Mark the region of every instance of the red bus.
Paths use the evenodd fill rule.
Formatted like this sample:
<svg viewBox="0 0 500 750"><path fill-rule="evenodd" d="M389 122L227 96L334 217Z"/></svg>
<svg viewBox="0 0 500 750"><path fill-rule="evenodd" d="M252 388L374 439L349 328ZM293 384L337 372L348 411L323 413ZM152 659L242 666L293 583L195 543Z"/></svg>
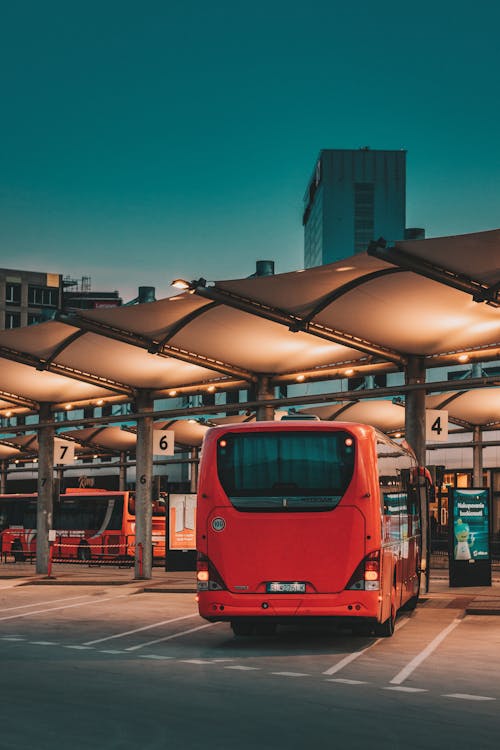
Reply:
<svg viewBox="0 0 500 750"><path fill-rule="evenodd" d="M53 505L53 528L56 534L53 550L53 560L77 560L81 561L134 559L135 550L135 501L133 493L73 488L69 488L65 494L61 494ZM4 557L9 553L19 562L36 555L37 494L0 495L0 551ZM166 504L164 498L159 498L153 505L152 530L153 558L165 558L165 546Z"/></svg>
<svg viewBox="0 0 500 750"><path fill-rule="evenodd" d="M236 635L267 634L274 632L277 624L316 618L331 618L380 636L392 636L397 610L415 608L419 594L421 550L419 475L413 455L369 425L336 422L276 421L220 426L209 429L204 439L199 476L197 522L197 585L199 614L210 622L228 621Z"/></svg>

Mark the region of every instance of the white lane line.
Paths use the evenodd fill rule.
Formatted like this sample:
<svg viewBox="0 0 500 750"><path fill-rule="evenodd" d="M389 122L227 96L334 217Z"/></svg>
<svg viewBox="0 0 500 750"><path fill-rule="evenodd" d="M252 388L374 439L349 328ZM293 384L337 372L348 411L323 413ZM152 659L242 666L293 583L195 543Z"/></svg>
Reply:
<svg viewBox="0 0 500 750"><path fill-rule="evenodd" d="M128 652L136 651L142 648L157 644L158 643L170 640L210 627L217 625L224 624L219 622L214 623L210 623L187 630L147 642L134 646L124 649Z"/></svg>
<svg viewBox="0 0 500 750"><path fill-rule="evenodd" d="M463 619L457 618L448 626L442 631L418 654L392 679L390 681L391 684L399 685L407 679L417 667L421 665L439 645L460 623Z"/></svg>
<svg viewBox="0 0 500 750"><path fill-rule="evenodd" d="M101 599L89 600L68 605L66 605L28 612L15 614L0 618L0 621L4 621L19 618L28 617L39 614L50 612L92 604L98 604L120 598L124 598L128 595L122 595L118 596Z"/></svg>
<svg viewBox="0 0 500 750"><path fill-rule="evenodd" d="M42 641L30 641L29 643L30 645L49 646L56 646L60 645L60 644L56 642Z"/></svg>
<svg viewBox="0 0 500 750"><path fill-rule="evenodd" d="M475 701L492 701L497 699L492 697L476 695L455 693L456 694L443 694L443 697L453 698L457 699Z"/></svg>
<svg viewBox="0 0 500 750"><path fill-rule="evenodd" d="M93 650L92 647L88 646L76 645L65 645L64 648L76 650Z"/></svg>
<svg viewBox="0 0 500 750"><path fill-rule="evenodd" d="M347 656L335 665L323 672L324 675L331 675L336 673L368 651L385 639L379 638L365 648L347 655ZM397 623L395 630L397 632L409 622L409 618L405 618Z"/></svg>
<svg viewBox="0 0 500 750"><path fill-rule="evenodd" d="M83 645L89 646L93 645L114 639L123 637L164 625L198 616L198 612L193 614L182 616L175 618L155 623L131 630L105 637L97 639L84 643Z"/></svg>
<svg viewBox="0 0 500 750"><path fill-rule="evenodd" d="M22 636L2 636L1 638L2 640L14 642L19 641L23 641L26 639Z"/></svg>
<svg viewBox="0 0 500 750"><path fill-rule="evenodd" d="M205 665L207 664L214 665L214 663L212 660L194 659L179 659L178 661L182 663L201 665Z"/></svg>
<svg viewBox="0 0 500 750"><path fill-rule="evenodd" d="M428 690L426 689L420 688L416 688L400 686L394 686L392 687L384 687L383 689L387 690L405 692L409 693L424 692L428 692Z"/></svg>
<svg viewBox="0 0 500 750"><path fill-rule="evenodd" d="M228 669L246 671L257 671L261 669L261 668L249 666L241 665L229 665L231 666L226 666L223 668Z"/></svg>
<svg viewBox="0 0 500 750"><path fill-rule="evenodd" d="M290 672L282 671L284 672L271 672L271 674L279 676L292 677L301 677L310 676L310 675L306 673Z"/></svg>
<svg viewBox="0 0 500 750"><path fill-rule="evenodd" d="M121 650L117 650L110 649L106 650L99 650L99 653L108 654L121 654L125 653Z"/></svg>
<svg viewBox="0 0 500 750"><path fill-rule="evenodd" d="M81 595L77 596L69 597L65 597L58 599L50 600L17 606L15 607L10 607L2 610L3 612L7 612L22 609L26 609L30 607L41 606L48 604L52 604L57 603L61 601L71 601L76 599L80 599L88 597L88 595Z"/></svg>
<svg viewBox="0 0 500 750"><path fill-rule="evenodd" d="M340 683L344 684L353 685L370 684L368 682L364 681L350 679L338 678L332 678L325 681L330 682Z"/></svg>
<svg viewBox="0 0 500 750"><path fill-rule="evenodd" d="M157 655L145 654L141 654L140 653L139 658L154 660L168 660L174 658L170 656Z"/></svg>

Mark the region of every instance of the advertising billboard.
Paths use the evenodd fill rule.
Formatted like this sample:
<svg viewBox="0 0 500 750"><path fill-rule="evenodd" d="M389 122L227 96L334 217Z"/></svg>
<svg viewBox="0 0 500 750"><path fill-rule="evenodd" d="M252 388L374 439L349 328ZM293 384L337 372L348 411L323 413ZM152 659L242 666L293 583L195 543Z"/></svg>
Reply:
<svg viewBox="0 0 500 750"><path fill-rule="evenodd" d="M487 488L472 489L453 488L450 499L449 530L449 558L450 586L468 586L491 585L490 530L490 507L489 492Z"/></svg>

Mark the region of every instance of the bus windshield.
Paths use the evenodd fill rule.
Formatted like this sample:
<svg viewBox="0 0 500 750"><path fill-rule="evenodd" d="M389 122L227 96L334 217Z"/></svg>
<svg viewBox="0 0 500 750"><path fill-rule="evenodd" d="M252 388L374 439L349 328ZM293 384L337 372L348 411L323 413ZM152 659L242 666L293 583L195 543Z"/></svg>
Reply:
<svg viewBox="0 0 500 750"><path fill-rule="evenodd" d="M316 511L331 510L339 503L352 478L354 466L354 440L347 432L291 431L253 433L227 433L219 440L217 455L218 477L233 507L239 510L298 511Z"/></svg>

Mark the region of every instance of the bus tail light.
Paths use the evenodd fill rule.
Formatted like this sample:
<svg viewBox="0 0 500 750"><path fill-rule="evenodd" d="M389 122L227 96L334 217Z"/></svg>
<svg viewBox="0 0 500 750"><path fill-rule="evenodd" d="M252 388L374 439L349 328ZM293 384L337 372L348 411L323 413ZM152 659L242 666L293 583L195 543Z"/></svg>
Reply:
<svg viewBox="0 0 500 750"><path fill-rule="evenodd" d="M206 555L198 552L197 565L197 591L218 590L225 590L227 587L223 579L215 567Z"/></svg>
<svg viewBox="0 0 500 750"><path fill-rule="evenodd" d="M375 551L366 556L357 567L347 585L345 589L358 590L379 590L380 586L380 551Z"/></svg>

